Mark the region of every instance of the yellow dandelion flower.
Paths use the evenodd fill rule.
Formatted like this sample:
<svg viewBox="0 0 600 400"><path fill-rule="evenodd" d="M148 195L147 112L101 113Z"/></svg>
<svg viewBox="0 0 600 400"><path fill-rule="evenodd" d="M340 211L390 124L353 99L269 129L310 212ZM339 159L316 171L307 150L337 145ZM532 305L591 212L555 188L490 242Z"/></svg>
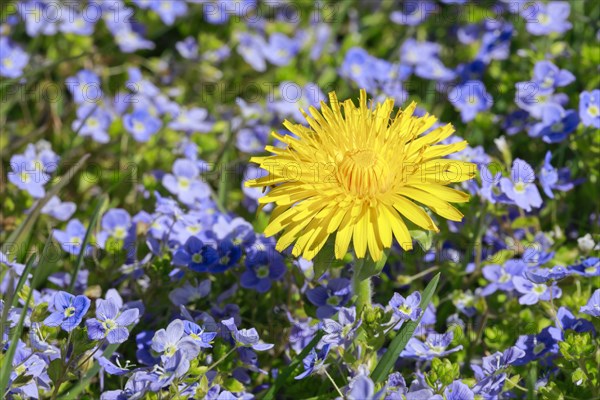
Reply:
<svg viewBox="0 0 600 400"><path fill-rule="evenodd" d="M297 137L272 133L285 147L266 146L266 150L274 155L251 158L251 162L257 163L268 172L266 176L246 181L247 187L271 187L270 191L258 201L263 206L269 202L275 204L269 223L264 232L266 236L282 233L277 242L277 250L281 251L293 244L292 254L310 260L321 250L330 236L335 234L335 256L339 259L343 258L352 242L356 257L364 258L367 250L374 261L380 260L384 250L392 245L393 236L404 250L412 250L412 241L405 219L426 230L439 231L432 219L419 203L440 216L453 221L460 221L464 215L449 203L468 202L469 195L445 185L470 179L475 175L475 165L468 162L442 158L467 147L466 141L449 144L437 144L455 132L451 124L439 127L425 134L438 119L429 115L418 117L412 115L416 107L414 102L391 118L394 102L392 98L368 108L366 91L362 90L358 107L349 99L340 104L334 92L329 94L330 106L322 102L320 111L312 107L304 114L309 126L284 121L284 126Z"/></svg>

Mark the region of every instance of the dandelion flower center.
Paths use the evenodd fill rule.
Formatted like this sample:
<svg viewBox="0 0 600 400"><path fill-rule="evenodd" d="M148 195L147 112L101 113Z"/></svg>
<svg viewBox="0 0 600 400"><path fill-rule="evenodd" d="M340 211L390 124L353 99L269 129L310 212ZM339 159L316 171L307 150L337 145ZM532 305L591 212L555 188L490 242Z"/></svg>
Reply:
<svg viewBox="0 0 600 400"><path fill-rule="evenodd" d="M387 191L389 187L388 178L388 174L389 168L385 160L380 157L371 149L361 149L347 152L339 165L338 170L337 178L340 183L348 192L361 197L373 196L378 193Z"/></svg>

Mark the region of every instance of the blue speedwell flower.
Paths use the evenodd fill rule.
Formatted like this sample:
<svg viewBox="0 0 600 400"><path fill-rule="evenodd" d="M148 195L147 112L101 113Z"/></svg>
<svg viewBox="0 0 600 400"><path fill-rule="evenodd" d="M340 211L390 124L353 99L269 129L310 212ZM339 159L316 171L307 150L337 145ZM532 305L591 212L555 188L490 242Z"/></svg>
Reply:
<svg viewBox="0 0 600 400"><path fill-rule="evenodd" d="M83 318L90 306L90 300L86 297L82 295L75 296L63 291L59 291L55 293L53 300L53 307L54 311L43 321L44 325L54 327L60 326L64 330L69 332L76 328L81 322Z"/></svg>
<svg viewBox="0 0 600 400"><path fill-rule="evenodd" d="M245 329L238 330L233 318L230 318L221 322L227 327L231 333L233 339L238 346L246 347L250 347L257 351L265 351L270 349L275 345L268 343L262 342L259 337L257 330L255 328Z"/></svg>
<svg viewBox="0 0 600 400"><path fill-rule="evenodd" d="M66 252L76 255L80 253L82 243L86 233L86 229L82 223L77 219L69 221L64 231L60 230L54 230L53 235L54 237ZM91 247L88 245L86 251L90 251Z"/></svg>
<svg viewBox="0 0 600 400"><path fill-rule="evenodd" d="M401 320L407 320L416 321L420 316L422 312L420 305L421 300L421 296L419 292L414 292L406 298L399 294L395 292L389 303L389 305L393 312L395 316Z"/></svg>
<svg viewBox="0 0 600 400"><path fill-rule="evenodd" d="M201 327L197 324L193 322L189 321L184 321L184 332L197 343L199 347L204 348L212 348L211 342L213 341L217 334L216 332L205 332L205 329Z"/></svg>
<svg viewBox="0 0 600 400"><path fill-rule="evenodd" d="M200 176L200 171L196 163L188 159L182 158L176 160L173 164L173 174L168 173L163 176L162 181L163 185L183 203L189 206L193 205L200 200L208 198L210 194L210 189L206 183L201 181Z"/></svg>
<svg viewBox="0 0 600 400"><path fill-rule="evenodd" d="M523 14L527 21L526 28L529 32L535 35L547 35L551 33L557 33L561 34L571 29L572 25L568 20L570 13L570 4L565 1L552 1L546 4L541 2L535 2L534 7L523 7Z"/></svg>
<svg viewBox="0 0 600 400"><path fill-rule="evenodd" d="M552 299L561 297L562 291L554 282L549 286L544 283L535 283L523 277L517 276L513 278L513 283L517 291L523 295L519 299L520 304L528 305L537 304L540 300L547 301Z"/></svg>
<svg viewBox="0 0 600 400"><path fill-rule="evenodd" d="M295 377L296 381L302 379L308 376L314 372L318 372L326 367L324 363L326 359L329 352L330 346L329 344L326 344L317 352L313 347L307 357L303 359L304 371L300 374Z"/></svg>
<svg viewBox="0 0 600 400"><path fill-rule="evenodd" d="M114 299L110 298L105 300L99 298L96 302L96 317L86 321L89 339L98 340L106 339L110 344L121 343L127 340L129 333L127 327L135 323L139 315L139 310L135 308L120 312L118 303Z"/></svg>
<svg viewBox="0 0 600 400"><path fill-rule="evenodd" d="M596 317L600 317L600 289L596 289L588 301L586 305L585 305L580 308L580 312Z"/></svg>
<svg viewBox="0 0 600 400"><path fill-rule="evenodd" d="M410 339L400 356L405 357L414 358L422 360L430 360L437 357L442 357L462 349L462 344L449 350L448 347L453 339L453 332L451 331L444 334L440 334L433 332L428 334L426 339L424 342L414 337Z"/></svg>
<svg viewBox="0 0 600 400"><path fill-rule="evenodd" d="M351 283L348 279L342 278L335 278L328 282L327 287L319 286L309 290L305 293L311 303L318 307L316 314L319 319L328 318L334 315L351 297Z"/></svg>
<svg viewBox="0 0 600 400"><path fill-rule="evenodd" d="M102 231L97 235L98 245L102 248L104 248L108 239L113 239L120 242L127 239L129 231L132 226L132 222L131 217L128 212L123 209L117 208L107 211L103 216L101 222Z"/></svg>
<svg viewBox="0 0 600 400"><path fill-rule="evenodd" d="M529 131L529 135L535 138L542 138L545 143L557 143L566 139L577 127L579 123L579 118L577 112L574 110L565 110L559 105L552 104L545 107L542 113L542 121L534 125Z"/></svg>
<svg viewBox="0 0 600 400"><path fill-rule="evenodd" d="M597 89L590 92L584 91L580 94L579 113L582 123L586 126L590 126L595 128L600 129L600 90Z"/></svg>
<svg viewBox="0 0 600 400"><path fill-rule="evenodd" d="M461 118L463 122L468 122L474 119L476 115L491 108L493 101L492 97L487 92L482 81L467 81L453 88L448 95L449 100L461 114Z"/></svg>
<svg viewBox="0 0 600 400"><path fill-rule="evenodd" d="M192 270L198 272L207 272L212 266L216 265L219 259L218 252L213 247L206 245L198 238L194 236L191 236L184 245L178 248L173 256L173 264L180 266L186 266Z"/></svg>
<svg viewBox="0 0 600 400"><path fill-rule="evenodd" d="M166 329L157 330L152 339L151 348L156 352L167 358L173 357L176 353L180 352L184 359L191 360L196 358L200 351L200 347L193 338L185 334L185 330L183 321L176 319L171 322Z"/></svg>
<svg viewBox="0 0 600 400"><path fill-rule="evenodd" d="M510 179L505 177L500 180L500 186L503 193L519 207L530 212L532 207L539 208L542 204L542 200L539 192L534 183L535 179L535 173L532 167L525 161L517 158L513 163Z"/></svg>
<svg viewBox="0 0 600 400"><path fill-rule="evenodd" d="M123 115L123 123L126 130L131 133L135 140L139 142L146 142L161 128L162 124L161 120L152 115L151 113L143 109L139 109L130 114Z"/></svg>
<svg viewBox="0 0 600 400"><path fill-rule="evenodd" d="M279 253L271 251L256 251L246 257L246 271L242 274L240 283L242 287L253 289L261 293L265 293L271 288L272 282L279 280L285 275L286 267L283 258Z"/></svg>
<svg viewBox="0 0 600 400"><path fill-rule="evenodd" d="M0 47L2 51L0 54L0 76L11 78L17 78L21 76L25 67L26 67L29 61L29 55L18 46L11 43L7 37L3 36L0 39Z"/></svg>

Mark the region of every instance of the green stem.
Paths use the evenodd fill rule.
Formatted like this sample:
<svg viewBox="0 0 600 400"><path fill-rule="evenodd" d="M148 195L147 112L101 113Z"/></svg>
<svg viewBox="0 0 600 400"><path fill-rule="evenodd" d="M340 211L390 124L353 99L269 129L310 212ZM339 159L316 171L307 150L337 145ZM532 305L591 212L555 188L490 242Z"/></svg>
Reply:
<svg viewBox="0 0 600 400"><path fill-rule="evenodd" d="M372 293L371 278L361 279L355 271L352 280L353 289L356 296L357 294L356 307L357 315L366 307L368 310L372 305Z"/></svg>

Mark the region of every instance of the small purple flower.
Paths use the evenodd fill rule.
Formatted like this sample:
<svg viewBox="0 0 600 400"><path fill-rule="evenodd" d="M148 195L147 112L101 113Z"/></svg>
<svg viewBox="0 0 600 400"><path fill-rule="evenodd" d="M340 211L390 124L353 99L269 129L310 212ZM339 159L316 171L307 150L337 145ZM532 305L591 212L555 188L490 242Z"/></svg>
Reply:
<svg viewBox="0 0 600 400"><path fill-rule="evenodd" d="M86 233L86 229L82 223L77 219L69 221L64 231L60 230L54 230L53 235L55 239L66 252L77 255L80 253L83 240ZM91 246L89 244L85 252L91 250Z"/></svg>
<svg viewBox="0 0 600 400"><path fill-rule="evenodd" d="M314 372L319 372L326 367L324 363L326 359L331 345L325 344L318 352L313 348L307 356L303 360L304 371L300 374L295 377L296 380L300 380L308 376Z"/></svg>
<svg viewBox="0 0 600 400"><path fill-rule="evenodd" d="M402 43L400 59L402 63L411 66L416 66L432 58L437 58L441 48L440 44L434 42L418 41L412 38L409 38Z"/></svg>
<svg viewBox="0 0 600 400"><path fill-rule="evenodd" d="M127 374L131 372L128 368L128 361L123 368L120 364L118 358L116 360L116 364L111 361L105 357L100 356L96 358L99 364L104 371L110 375L121 376Z"/></svg>
<svg viewBox="0 0 600 400"><path fill-rule="evenodd" d="M75 76L68 77L65 81L67 88L72 95L74 103L81 104L88 103L88 106L92 106L102 99L103 95L100 77L94 72L90 70L84 69L78 72Z"/></svg>
<svg viewBox="0 0 600 400"><path fill-rule="evenodd" d="M123 209L116 208L108 210L103 216L101 222L102 231L97 235L98 245L102 248L104 248L109 238L111 238L117 241L125 241L128 236L129 231L132 226L132 222L131 217L128 212Z"/></svg>
<svg viewBox="0 0 600 400"><path fill-rule="evenodd" d="M591 296L586 305L580 307L580 312L596 317L600 317L600 289L596 289Z"/></svg>
<svg viewBox="0 0 600 400"><path fill-rule="evenodd" d="M131 133L135 140L139 142L147 142L151 136L158 132L162 125L161 120L157 118L147 111L143 109L138 109L132 112L134 113L123 115L123 123L126 130Z"/></svg>
<svg viewBox="0 0 600 400"><path fill-rule="evenodd" d="M75 296L63 291L59 291L55 293L53 300L53 307L54 311L43 321L44 325L54 327L59 326L66 331L69 332L76 328L81 322L83 318L90 306L90 300L86 297L82 295Z"/></svg>
<svg viewBox="0 0 600 400"><path fill-rule="evenodd" d="M0 39L0 48L3 50L0 53L0 76L8 78L19 78L23 73L23 69L29 64L29 56L26 52L22 50L20 46L12 45L7 37L3 36Z"/></svg>
<svg viewBox="0 0 600 400"><path fill-rule="evenodd" d="M177 17L185 15L187 11L187 6L184 0L171 0L167 1L159 0L152 0L150 4L150 8L158 14L163 22L167 25L173 25Z"/></svg>
<svg viewBox="0 0 600 400"><path fill-rule="evenodd" d="M570 169L566 167L559 169L554 168L551 164L552 155L550 151L547 151L545 158L544 163L540 171L539 178L541 186L548 197L554 198L553 190L556 190L565 192L571 190L581 180L572 180Z"/></svg>
<svg viewBox="0 0 600 400"><path fill-rule="evenodd" d="M203 133L210 132L214 124L208 120L209 115L207 109L196 107L188 109L180 109L175 119L168 124L168 127L176 131L193 132L199 132Z"/></svg>
<svg viewBox="0 0 600 400"><path fill-rule="evenodd" d="M600 129L600 89L596 89L590 92L584 90L580 95L579 111L579 115L584 126L590 126L595 128Z"/></svg>
<svg viewBox="0 0 600 400"><path fill-rule="evenodd" d="M206 245L198 238L195 236L191 236L185 243L185 244L177 249L173 256L173 264L179 266L186 266L192 270L198 272L207 272L212 267L218 263L219 259L219 254L212 246Z"/></svg>
<svg viewBox="0 0 600 400"><path fill-rule="evenodd" d="M505 262L503 266L497 265L490 265L484 266L482 271L483 275L490 283L482 290L481 295L483 296L487 296L499 290L506 292L510 292L515 289L513 282L513 277L522 275L527 267L525 263L521 260L512 259Z"/></svg>
<svg viewBox="0 0 600 400"><path fill-rule="evenodd" d="M422 315L422 310L420 306L421 299L421 295L418 291L411 294L406 298L399 294L395 292L389 303L389 305L393 312L396 317L403 321L408 320L415 321Z"/></svg>
<svg viewBox="0 0 600 400"><path fill-rule="evenodd" d="M444 64L438 59L433 58L427 62L418 64L415 70L415 74L420 77L424 79L433 80L437 81L444 82L450 81L456 78L456 73L452 70L444 66Z"/></svg>
<svg viewBox="0 0 600 400"><path fill-rule="evenodd" d="M176 319L171 322L166 329L157 330L152 339L151 348L156 352L162 354L165 358L170 358L176 355L176 353L180 353L185 359L190 360L196 358L200 351L200 347L193 338L185 334L183 321Z"/></svg>
<svg viewBox="0 0 600 400"><path fill-rule="evenodd" d="M551 299L560 298L562 294L562 290L554 282L549 286L544 283L535 283L523 277L517 276L513 278L513 283L517 291L523 295L519 299L519 303L525 305L532 305L537 303L541 300L546 301L550 301Z"/></svg>
<svg viewBox="0 0 600 400"><path fill-rule="evenodd" d="M10 163L11 170L8 174L9 181L22 190L27 191L33 198L41 198L45 196L45 191L44 187L50 179L51 175L56 169L60 158L51 150L47 142L41 142L36 145L30 143L23 154L18 154L11 156Z"/></svg>
<svg viewBox="0 0 600 400"><path fill-rule="evenodd" d="M458 380L456 380L451 384L444 389L445 400L474 400L474 394L472 390L465 384Z"/></svg>
<svg viewBox="0 0 600 400"><path fill-rule="evenodd" d="M403 2L401 10L393 11L390 15L390 20L395 23L400 25L417 26L423 22L437 10L437 5L427 0L421 0L414 2Z"/></svg>
<svg viewBox="0 0 600 400"><path fill-rule="evenodd" d="M319 319L329 318L335 314L351 297L351 283L348 279L342 278L336 278L329 281L326 287L320 286L307 290L306 295L311 303L318 307L316 314Z"/></svg>
<svg viewBox="0 0 600 400"><path fill-rule="evenodd" d="M99 340L106 339L110 344L121 343L127 340L129 334L128 327L136 322L139 316L139 310L135 308L120 312L118 303L114 299L110 298L105 300L99 298L96 302L96 317L86 321L88 331L88 335L91 340Z"/></svg>
<svg viewBox="0 0 600 400"><path fill-rule="evenodd" d="M251 65L256 71L261 72L266 71L266 63L264 51L267 45L263 37L256 34L252 34L244 32L240 32L238 35L238 42L237 50L247 63Z"/></svg>
<svg viewBox="0 0 600 400"><path fill-rule="evenodd" d="M453 88L449 93L449 101L460 111L461 115L462 121L466 123L474 119L478 113L489 110L493 103L493 99L487 92L482 81L467 81Z"/></svg>
<svg viewBox="0 0 600 400"><path fill-rule="evenodd" d="M572 25L568 20L570 13L570 4L565 1L550 1L549 3L535 2L533 7L527 7L529 15L526 16L526 27L527 31L535 35L547 35L551 33L557 33L561 34L571 29Z"/></svg>
<svg viewBox="0 0 600 400"><path fill-rule="evenodd" d="M210 348L212 347L211 343L217 335L217 332L207 332L201 327L195 323L190 321L184 321L184 332L191 338L196 341L199 347L204 348Z"/></svg>
<svg viewBox="0 0 600 400"><path fill-rule="evenodd" d="M173 164L173 174L165 174L162 179L163 184L172 194L176 195L181 202L189 206L193 205L200 200L208 198L210 194L210 190L205 182L200 181L200 171L196 163L188 159L182 158L176 160Z"/></svg>
<svg viewBox="0 0 600 400"><path fill-rule="evenodd" d="M89 36L93 34L96 20L76 11L73 8L62 20L59 29L61 32L84 36Z"/></svg>
<svg viewBox="0 0 600 400"><path fill-rule="evenodd" d="M200 299L206 297L210 293L211 289L211 281L207 279L199 283L200 284L193 285L188 281L181 287L175 289L169 293L169 298L174 305L178 306L185 305L191 302L194 302Z"/></svg>
<svg viewBox="0 0 600 400"><path fill-rule="evenodd" d="M356 320L356 310L354 306L349 308L340 308L338 315L338 322L327 318L323 320L323 330L326 334L322 337L322 343L339 346L340 345L349 345L353 340L357 330L362 325L362 320Z"/></svg>
<svg viewBox="0 0 600 400"><path fill-rule="evenodd" d="M568 270L579 275L587 277L591 277L600 276L600 259L597 257L589 257L578 263L574 265L569 265Z"/></svg>
<svg viewBox="0 0 600 400"><path fill-rule="evenodd" d="M527 211L531 211L531 207L539 208L542 204L542 200L539 192L534 183L535 179L535 173L532 167L526 161L516 158L513 163L510 179L505 177L500 180L500 186L503 193L519 207Z"/></svg>
<svg viewBox="0 0 600 400"><path fill-rule="evenodd" d="M110 126L112 122L112 117L109 112L97 104L93 103L82 103L77 109L77 119L72 124L72 129L77 132L81 136L85 137L89 136L95 141L99 143L108 143L110 139L108 132Z"/></svg>
<svg viewBox="0 0 600 400"><path fill-rule="evenodd" d="M387 387L382 388L379 392L375 393L375 385L373 381L367 375L359 374L349 382L349 389L345 396L349 400L378 400L382 398L385 394Z"/></svg>
<svg viewBox="0 0 600 400"><path fill-rule="evenodd" d="M272 34L263 50L264 57L271 63L278 66L284 66L289 64L296 55L300 49L300 44L296 39L288 37L281 33L277 32Z"/></svg>
<svg viewBox="0 0 600 400"><path fill-rule="evenodd" d="M541 358L548 354L556 354L558 351L558 341L563 339L561 338L561 330L553 326L545 327L538 335L520 335L516 343L516 347L526 353L523 356L514 361L513 360L513 365L519 366L528 364L530 362Z"/></svg>
<svg viewBox="0 0 600 400"><path fill-rule="evenodd" d="M240 282L242 287L246 288L253 289L260 293L266 293L271 287L272 281L280 280L284 276L287 269L283 258L279 253L266 251L259 251L249 254L246 258L246 271L242 274Z"/></svg>
<svg viewBox="0 0 600 400"><path fill-rule="evenodd" d="M500 181L502 176L502 172L497 172L494 176L485 164L481 164L480 168L481 188L479 189L479 193L484 199L488 200L491 204L495 204L499 197L500 197L498 191Z"/></svg>
<svg viewBox="0 0 600 400"><path fill-rule="evenodd" d="M259 337L257 330L255 328L245 329L238 330L236 326L233 318L230 318L221 322L227 327L231 333L232 337L238 346L251 348L257 351L265 351L271 349L275 345L268 343L262 342Z"/></svg>
<svg viewBox="0 0 600 400"><path fill-rule="evenodd" d="M517 110L507 115L505 120L503 124L503 128L507 134L511 136L528 129L529 127L529 113L524 110Z"/></svg>
<svg viewBox="0 0 600 400"><path fill-rule="evenodd" d="M191 36L189 36L182 41L176 42L175 46L178 51L182 57L188 59L192 60L197 59L198 55L198 44L195 38Z"/></svg>
<svg viewBox="0 0 600 400"><path fill-rule="evenodd" d="M69 219L75 211L76 207L75 203L71 202L61 202L58 196L52 196L48 201L41 210L41 213L52 216L54 218L61 221L65 221Z"/></svg>
<svg viewBox="0 0 600 400"><path fill-rule="evenodd" d="M529 132L529 135L536 138L540 137L547 143L557 143L566 139L570 133L576 130L579 123L579 118L575 110L564 110L560 105L551 104L544 108L542 112L542 121L534 125Z"/></svg>
<svg viewBox="0 0 600 400"><path fill-rule="evenodd" d="M430 360L437 357L442 357L462 349L462 345L460 345L451 349L447 349L453 339L453 332L451 331L444 334L440 334L433 332L428 334L425 343L414 337L410 339L405 348L400 355L402 357L414 358L422 360Z"/></svg>
<svg viewBox="0 0 600 400"><path fill-rule="evenodd" d="M575 76L569 71L564 69L560 69L551 62L546 60L544 60L536 63L534 67L533 81L538 84L540 90L547 90L551 92L557 88L566 86L575 81Z"/></svg>

